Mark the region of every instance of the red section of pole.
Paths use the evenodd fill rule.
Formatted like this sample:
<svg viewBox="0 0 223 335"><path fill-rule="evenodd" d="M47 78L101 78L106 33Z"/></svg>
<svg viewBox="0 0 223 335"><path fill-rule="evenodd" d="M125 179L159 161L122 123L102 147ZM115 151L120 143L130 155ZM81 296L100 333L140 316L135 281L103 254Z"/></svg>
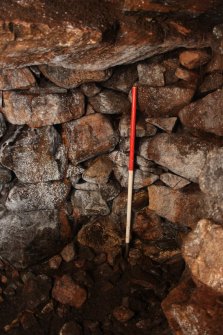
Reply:
<svg viewBox="0 0 223 335"><path fill-rule="evenodd" d="M134 160L135 142L136 123L136 110L137 92L137 88L138 87L134 86L132 88L132 104L131 117L130 136L130 147L129 166L129 171L133 171L134 169Z"/></svg>

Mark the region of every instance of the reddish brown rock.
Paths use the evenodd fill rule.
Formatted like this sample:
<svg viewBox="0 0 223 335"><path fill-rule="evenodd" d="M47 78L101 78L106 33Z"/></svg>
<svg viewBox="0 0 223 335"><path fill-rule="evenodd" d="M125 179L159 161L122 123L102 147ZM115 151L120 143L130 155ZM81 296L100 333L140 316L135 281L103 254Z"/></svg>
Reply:
<svg viewBox="0 0 223 335"><path fill-rule="evenodd" d="M8 70L4 69L0 71L0 90L6 90L23 89L27 89L31 87L31 86L35 86L36 82L35 78L31 71L27 68L20 68L22 69L18 69Z"/></svg>
<svg viewBox="0 0 223 335"><path fill-rule="evenodd" d="M78 234L78 242L82 245L87 246L93 249L98 252L104 252L108 254L112 253L117 255L120 251L121 245L121 239L115 228L113 222L107 218L104 219L100 218L85 225L81 229Z"/></svg>
<svg viewBox="0 0 223 335"><path fill-rule="evenodd" d="M212 56L211 60L210 61L207 65L206 68L206 72L209 73L217 71L222 72L223 70L223 56L222 54L214 53Z"/></svg>
<svg viewBox="0 0 223 335"><path fill-rule="evenodd" d="M142 86L138 86L138 105L140 110L145 113L148 117L177 116L180 109L188 104L191 100L194 94L195 90L194 88L181 87L175 86L156 87Z"/></svg>
<svg viewBox="0 0 223 335"><path fill-rule="evenodd" d="M190 71L186 69L179 67L176 69L175 76L178 78L187 82L194 83L196 86L196 84L198 80L198 74L192 71Z"/></svg>
<svg viewBox="0 0 223 335"><path fill-rule="evenodd" d="M197 68L207 63L211 58L207 51L205 49L201 50L187 50L180 53L179 58L180 63L185 67L191 70L192 69Z"/></svg>
<svg viewBox="0 0 223 335"><path fill-rule="evenodd" d="M223 231L222 226L214 224L212 221L203 219L199 221L197 225L192 232L189 233L184 241L182 249L184 258L188 266L191 271L193 277L196 282L201 283L207 286L215 291L219 294L223 294L223 257L222 253Z"/></svg>
<svg viewBox="0 0 223 335"><path fill-rule="evenodd" d="M139 80L140 85L146 85L154 87L164 86L165 85L165 81L164 74L166 70L166 69L163 64L143 63L139 63L137 67L138 72Z"/></svg>
<svg viewBox="0 0 223 335"><path fill-rule="evenodd" d="M101 89L100 87L95 84L96 83L90 82L92 83L85 83L80 86L80 88L84 95L88 97L92 97L98 94L99 92L100 94Z"/></svg>
<svg viewBox="0 0 223 335"><path fill-rule="evenodd" d="M92 106L95 111L104 114L120 114L129 112L130 108L130 103L126 95L122 93L117 92L110 90L105 89L100 92L100 93L93 97L89 99L89 102Z"/></svg>
<svg viewBox="0 0 223 335"><path fill-rule="evenodd" d="M80 326L74 321L68 321L70 322L66 322L61 329L59 335L81 335L83 334Z"/></svg>
<svg viewBox="0 0 223 335"><path fill-rule="evenodd" d="M146 121L147 122L167 132L167 133L171 133L176 123L177 119L176 117L169 117L165 118L147 118Z"/></svg>
<svg viewBox="0 0 223 335"><path fill-rule="evenodd" d="M69 89L77 87L84 83L93 82L98 82L103 81L107 79L111 76L112 72L111 70L97 71L79 71L62 67L54 67L46 65L42 65L38 67L43 74L43 75L56 85L60 87L63 87Z"/></svg>
<svg viewBox="0 0 223 335"><path fill-rule="evenodd" d="M183 279L177 287L171 291L162 303L162 307L167 318L170 326L174 334L185 335L190 335L194 334L199 335L214 335L212 334L221 335L223 331L222 319L223 317L223 309L222 304L218 297L205 287L196 288L191 279L187 277Z"/></svg>
<svg viewBox="0 0 223 335"><path fill-rule="evenodd" d="M62 259L60 255L56 255L52 257L51 257L48 262L49 266L50 269L57 270L59 268L62 261Z"/></svg>
<svg viewBox="0 0 223 335"><path fill-rule="evenodd" d="M52 295L54 299L65 305L68 305L78 309L82 307L82 306L85 302L87 298L87 291L83 288L82 288L72 280L72 278L68 275L63 275L62 277L58 277L55 281L52 292Z"/></svg>
<svg viewBox="0 0 223 335"><path fill-rule="evenodd" d="M175 175L171 173L164 173L160 175L160 180L168 186L169 186L174 189L180 189L190 184L190 181L179 176Z"/></svg>
<svg viewBox="0 0 223 335"><path fill-rule="evenodd" d="M199 185L202 191L208 195L212 195L218 199L220 204L223 198L222 188L223 182L223 148L216 148L208 153L205 165L199 177Z"/></svg>
<svg viewBox="0 0 223 335"><path fill-rule="evenodd" d="M207 93L219 89L217 88L221 88L223 85L223 77L222 73L215 72L209 74L205 77L203 82L202 83L199 87L199 91L202 93Z"/></svg>
<svg viewBox="0 0 223 335"><path fill-rule="evenodd" d="M193 227L197 221L206 215L205 202L205 198L202 192L193 189L189 190L183 192L178 190L174 190L168 187L164 186L154 185L148 186L149 196L149 209L154 211L160 216L165 218L174 223L177 223ZM196 207L196 211L194 210Z"/></svg>
<svg viewBox="0 0 223 335"><path fill-rule="evenodd" d="M106 184L113 169L113 165L112 161L107 157L109 156L102 156L97 158L96 158L94 162L90 165L88 169L86 169L82 176L82 178L86 181L91 183L102 184Z"/></svg>
<svg viewBox="0 0 223 335"><path fill-rule="evenodd" d="M113 311L113 315L116 320L120 322L126 322L130 320L134 315L134 312L128 308L124 306L120 306L116 307Z"/></svg>
<svg viewBox="0 0 223 335"><path fill-rule="evenodd" d="M137 81L138 77L137 69L135 64L132 65L116 67L110 79L102 83L102 87L103 86L107 88L119 91L126 93L129 93L130 90L136 81Z"/></svg>
<svg viewBox="0 0 223 335"><path fill-rule="evenodd" d="M193 128L201 130L207 132L213 133L219 136L223 136L223 90L218 90L209 94L202 99L190 104L180 111L179 116L182 123L189 128Z"/></svg>
<svg viewBox="0 0 223 335"><path fill-rule="evenodd" d="M104 216L109 214L110 210L106 202L103 198L99 189L98 190L94 190L90 191L86 190L76 190L72 195L71 201L72 201L73 210L73 214L75 218L80 218L80 216L100 215Z"/></svg>
<svg viewBox="0 0 223 335"><path fill-rule="evenodd" d="M54 128L49 126L36 129L24 129L18 128L11 137L8 138L4 143L1 150L1 163L14 172L19 180L24 183L36 183L63 179L65 175L65 171L67 163L64 146L62 145L60 136Z"/></svg>
<svg viewBox="0 0 223 335"><path fill-rule="evenodd" d="M73 260L75 256L75 251L73 243L72 242L68 244L63 248L62 252L61 250L61 255L63 259L65 262L69 262Z"/></svg>
<svg viewBox="0 0 223 335"><path fill-rule="evenodd" d="M67 196L70 190L70 184L58 181L53 182L33 184L23 184L19 183L10 189L5 205L8 210L13 211L21 211L42 210L46 210L53 209L60 206L64 203Z"/></svg>
<svg viewBox="0 0 223 335"><path fill-rule="evenodd" d="M96 113L81 118L81 119L67 123L63 124L63 135L66 142L68 146L68 157L75 166L78 163L94 157L98 155L98 154L102 154L113 150L118 141L118 137L117 133L113 130L112 126L108 118L103 115Z"/></svg>
<svg viewBox="0 0 223 335"><path fill-rule="evenodd" d="M66 122L80 117L84 114L85 110L84 96L79 90L74 90L69 94L40 94L40 95L14 92L4 92L4 107L2 110L6 118L10 123L19 125L26 124L34 128Z"/></svg>
<svg viewBox="0 0 223 335"><path fill-rule="evenodd" d="M150 210L147 207L136 213L134 223L132 228L134 233L141 239L149 241L155 241L163 238L163 230L161 226L161 219L157 214Z"/></svg>
<svg viewBox="0 0 223 335"><path fill-rule="evenodd" d="M147 150L147 158L154 161L159 164L167 168L173 172L189 180L196 182L198 181L198 178L204 166L206 158L208 151L212 149L214 146L204 141L188 135L168 134L161 133L157 135L151 139L148 143Z"/></svg>

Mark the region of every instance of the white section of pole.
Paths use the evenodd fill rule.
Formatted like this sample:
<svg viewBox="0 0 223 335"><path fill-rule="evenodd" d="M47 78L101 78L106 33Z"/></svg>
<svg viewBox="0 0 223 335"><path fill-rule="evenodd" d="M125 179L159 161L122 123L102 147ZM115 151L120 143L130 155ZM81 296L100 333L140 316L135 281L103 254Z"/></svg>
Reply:
<svg viewBox="0 0 223 335"><path fill-rule="evenodd" d="M128 244L129 244L130 240L131 220L132 204L132 200L133 182L133 171L131 170L129 170L128 181L128 191L127 208L127 215L126 230L126 234L125 243Z"/></svg>

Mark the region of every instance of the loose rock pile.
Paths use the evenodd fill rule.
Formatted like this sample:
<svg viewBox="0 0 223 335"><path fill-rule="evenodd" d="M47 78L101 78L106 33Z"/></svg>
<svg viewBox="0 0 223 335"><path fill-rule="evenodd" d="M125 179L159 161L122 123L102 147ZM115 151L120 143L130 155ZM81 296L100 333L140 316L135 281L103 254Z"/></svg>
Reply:
<svg viewBox="0 0 223 335"><path fill-rule="evenodd" d="M21 2L9 0L2 8L0 72L0 258L0 332L12 334L44 334L77 335L148 334L210 335L223 333L222 280L223 205L222 200L223 170L223 85L222 26L211 24L206 31L197 18L179 19L174 16L164 17L166 22L150 13L191 13L190 3L184 6L164 5L160 2L127 1L89 1L87 8L76 4L76 11L69 9L68 2L64 0L64 13L59 18L57 5L40 0L31 5L25 0ZM122 259L126 216L131 99L131 86L138 85L138 95L133 205L132 243L128 259ZM196 15L204 14L210 8L197 4ZM30 12L35 7L36 15L30 18ZM184 269L184 260L186 264L180 284L176 287Z"/></svg>

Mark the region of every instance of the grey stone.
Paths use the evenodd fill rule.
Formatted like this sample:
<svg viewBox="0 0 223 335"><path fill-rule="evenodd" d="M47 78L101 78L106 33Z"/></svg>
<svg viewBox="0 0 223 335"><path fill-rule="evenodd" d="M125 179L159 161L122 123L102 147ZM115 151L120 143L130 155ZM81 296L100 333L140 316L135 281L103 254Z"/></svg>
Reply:
<svg viewBox="0 0 223 335"><path fill-rule="evenodd" d="M147 123L142 119L140 119L136 121L136 137L140 137L153 136L156 134L157 130L153 125ZM119 124L119 131L121 136L124 137L129 137L130 135L130 126L131 120L129 112L128 114L124 114L121 118Z"/></svg>
<svg viewBox="0 0 223 335"><path fill-rule="evenodd" d="M100 192L98 191L87 191L77 190L73 192L71 200L72 202L73 210L75 217L79 218L80 216L99 215L107 215L111 212L106 202L102 197Z"/></svg>
<svg viewBox="0 0 223 335"><path fill-rule="evenodd" d="M163 182L168 186L169 186L174 189L180 189L184 187L189 184L190 184L190 181L174 174L170 173L163 173L165 174L161 174L160 179Z"/></svg>
<svg viewBox="0 0 223 335"><path fill-rule="evenodd" d="M147 118L146 121L147 122L163 130L168 133L171 133L176 123L177 119L177 117L169 117L165 118Z"/></svg>
<svg viewBox="0 0 223 335"><path fill-rule="evenodd" d="M149 63L151 64L145 63L139 63L137 66L138 73L139 77L139 83L143 85L146 85L154 87L160 86L164 86L165 85L164 74L166 70L166 68L161 64L157 64Z"/></svg>

